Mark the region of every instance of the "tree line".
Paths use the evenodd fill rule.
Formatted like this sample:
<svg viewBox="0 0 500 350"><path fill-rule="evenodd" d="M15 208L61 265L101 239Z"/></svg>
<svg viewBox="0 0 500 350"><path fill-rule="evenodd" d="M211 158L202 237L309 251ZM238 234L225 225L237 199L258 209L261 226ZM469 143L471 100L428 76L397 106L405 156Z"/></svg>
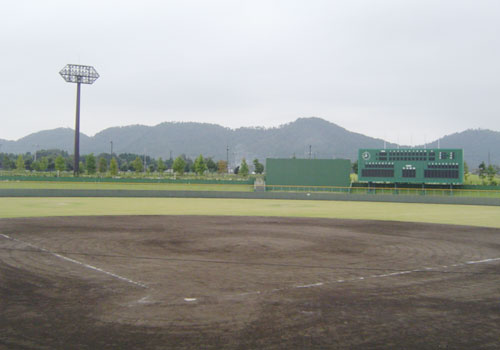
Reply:
<svg viewBox="0 0 500 350"><path fill-rule="evenodd" d="M194 161L183 153L174 159L153 158L149 156L130 153L113 154L103 153L97 155L91 154L81 157L79 165L80 171L90 175L98 173L104 174L108 173L114 176L121 172L151 173L156 172L162 173L167 171L181 175L185 173L194 173L201 175L207 172L224 174L230 172L246 176L250 173L250 166L243 157L240 164L233 169L229 168L226 160L215 160L210 157L204 157L200 154ZM7 170L48 172L57 171L74 171L74 158L65 151L57 150L41 150L33 154L29 152L24 154L0 153L0 169ZM264 166L257 158L252 161L254 173L261 175L264 171Z"/></svg>
<svg viewBox="0 0 500 350"><path fill-rule="evenodd" d="M495 186L499 184L495 178L496 174L498 174L500 170L500 168L491 164L487 166L486 167L485 161L481 162L477 170L477 173L479 177L484 185L489 184ZM466 175L467 177L468 170L468 166L466 169ZM464 166L465 168L466 164L466 162Z"/></svg>

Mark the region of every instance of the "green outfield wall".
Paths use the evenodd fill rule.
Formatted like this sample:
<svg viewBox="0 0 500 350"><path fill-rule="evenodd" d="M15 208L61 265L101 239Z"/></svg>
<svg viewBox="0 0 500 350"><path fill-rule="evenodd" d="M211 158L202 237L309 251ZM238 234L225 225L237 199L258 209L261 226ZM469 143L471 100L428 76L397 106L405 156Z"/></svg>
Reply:
<svg viewBox="0 0 500 350"><path fill-rule="evenodd" d="M282 159L268 158L266 161L266 185L299 186L331 186L346 187L350 186L350 177L349 177L351 165L350 161L345 159Z"/></svg>

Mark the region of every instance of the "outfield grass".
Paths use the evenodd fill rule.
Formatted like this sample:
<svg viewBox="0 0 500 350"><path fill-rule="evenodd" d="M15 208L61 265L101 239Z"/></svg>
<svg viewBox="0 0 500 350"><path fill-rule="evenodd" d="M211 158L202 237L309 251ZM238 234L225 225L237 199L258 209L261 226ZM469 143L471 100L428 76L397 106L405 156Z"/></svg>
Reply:
<svg viewBox="0 0 500 350"><path fill-rule="evenodd" d="M247 192L253 191L253 185L243 184L193 184L171 183L135 183L91 182L61 182L13 181L0 181L0 189L63 189L108 190L167 190L198 191L224 191Z"/></svg>
<svg viewBox="0 0 500 350"><path fill-rule="evenodd" d="M169 198L0 198L0 218L21 217L62 216L85 215L226 215L249 216L276 216L362 219L436 223L493 227L500 228L500 207L494 206L476 206L429 204L328 201L276 200L222 199Z"/></svg>

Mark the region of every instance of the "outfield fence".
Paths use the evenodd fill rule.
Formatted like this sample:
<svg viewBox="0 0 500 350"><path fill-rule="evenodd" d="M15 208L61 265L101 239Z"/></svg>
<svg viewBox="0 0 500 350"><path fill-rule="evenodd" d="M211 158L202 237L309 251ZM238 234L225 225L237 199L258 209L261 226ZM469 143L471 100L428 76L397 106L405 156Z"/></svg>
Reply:
<svg viewBox="0 0 500 350"><path fill-rule="evenodd" d="M266 185L264 181L255 181L251 178L242 180L175 179L87 178L72 178L54 177L50 179L46 177L0 176L0 181L4 180L6 185L0 187L0 197L168 197L209 198L235 198L280 199L334 200L429 203L487 205L500 205L500 186L464 185L447 185L431 184L411 185L371 183L353 183L350 187L318 186ZM23 188L7 185L11 182L21 182L34 185ZM104 185L92 186L71 186L71 182L77 184L90 183L101 183ZM120 184L120 188L111 188L103 183L110 183ZM126 186L127 183L132 185L150 184L146 186ZM186 184L186 186L171 186L167 184ZM65 183L69 186L58 186L56 182ZM44 183L52 185L45 187Z"/></svg>
<svg viewBox="0 0 500 350"><path fill-rule="evenodd" d="M161 190L82 190L60 189L0 189L0 197L94 197L98 198L105 197L134 198L208 198L227 199L231 198L240 199L274 199L299 200L355 201L380 202L422 203L433 204L448 204L477 205L500 206L500 198L488 198L452 196L422 196L399 194L398 196L373 193L369 194L333 192L297 192L277 191L255 192L189 191Z"/></svg>
<svg viewBox="0 0 500 350"><path fill-rule="evenodd" d="M489 186L478 186L458 187L448 186L447 188L442 186L438 187L386 187L376 186L372 187L366 186L337 187L329 186L302 186L280 185L265 185L265 191L278 192L304 192L327 193L361 194L364 195L379 195L396 196L400 195L415 196L446 196L500 198L500 188Z"/></svg>
<svg viewBox="0 0 500 350"><path fill-rule="evenodd" d="M148 177L135 178L129 177L92 177L88 176L76 177L59 177L54 174L50 176L35 176L13 175L0 175L0 181L19 181L42 182L64 182L87 183L145 183L184 184L229 184L238 185L243 184L252 185L255 180L253 177L238 179L202 179L194 177L192 178L182 178Z"/></svg>

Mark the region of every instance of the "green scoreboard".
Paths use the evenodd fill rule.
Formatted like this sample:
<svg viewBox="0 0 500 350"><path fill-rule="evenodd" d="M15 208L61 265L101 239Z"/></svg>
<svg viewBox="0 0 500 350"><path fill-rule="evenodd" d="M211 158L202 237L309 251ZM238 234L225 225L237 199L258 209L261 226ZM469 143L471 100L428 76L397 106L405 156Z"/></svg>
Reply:
<svg viewBox="0 0 500 350"><path fill-rule="evenodd" d="M358 181L369 182L411 183L462 184L464 171L463 153L463 149L415 149L359 149L358 154Z"/></svg>

